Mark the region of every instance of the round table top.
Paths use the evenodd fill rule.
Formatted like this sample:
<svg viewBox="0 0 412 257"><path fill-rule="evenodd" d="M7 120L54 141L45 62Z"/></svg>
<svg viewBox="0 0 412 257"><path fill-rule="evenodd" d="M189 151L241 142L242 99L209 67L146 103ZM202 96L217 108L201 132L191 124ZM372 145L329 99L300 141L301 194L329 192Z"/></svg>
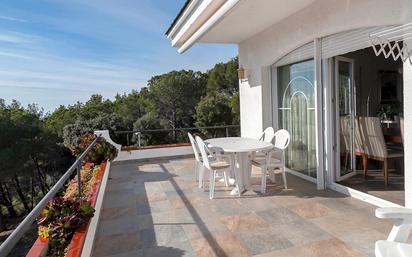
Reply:
<svg viewBox="0 0 412 257"><path fill-rule="evenodd" d="M210 139L205 141L212 147L216 147L221 148L226 152L238 153L243 152L264 151L273 149L274 146L271 143L257 140L257 139L237 137L225 137L223 138L216 138Z"/></svg>

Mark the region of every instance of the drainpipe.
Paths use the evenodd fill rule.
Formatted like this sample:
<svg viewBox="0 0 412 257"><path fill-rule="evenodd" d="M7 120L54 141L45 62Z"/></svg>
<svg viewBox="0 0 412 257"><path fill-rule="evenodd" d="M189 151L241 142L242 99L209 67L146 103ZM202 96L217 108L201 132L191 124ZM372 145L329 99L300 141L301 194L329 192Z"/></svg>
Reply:
<svg viewBox="0 0 412 257"><path fill-rule="evenodd" d="M181 46L178 50L179 53L183 53L187 50L202 36L214 25L231 9L241 0L229 0L224 4L223 4L221 8L214 13L193 35Z"/></svg>

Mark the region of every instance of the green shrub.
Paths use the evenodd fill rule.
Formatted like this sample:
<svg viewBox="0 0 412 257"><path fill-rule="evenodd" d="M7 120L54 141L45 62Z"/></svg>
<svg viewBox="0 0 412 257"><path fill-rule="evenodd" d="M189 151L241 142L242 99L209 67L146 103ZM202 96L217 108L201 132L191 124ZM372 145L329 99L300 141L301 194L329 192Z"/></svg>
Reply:
<svg viewBox="0 0 412 257"><path fill-rule="evenodd" d="M106 142L105 138L99 138L94 146L88 153L84 159L83 158L84 162L90 162L95 164L99 164L105 160L112 160L117 157L118 151L112 144ZM87 133L81 136L79 145L72 150L74 154L78 157L80 156L93 141L96 137L96 135L89 133Z"/></svg>

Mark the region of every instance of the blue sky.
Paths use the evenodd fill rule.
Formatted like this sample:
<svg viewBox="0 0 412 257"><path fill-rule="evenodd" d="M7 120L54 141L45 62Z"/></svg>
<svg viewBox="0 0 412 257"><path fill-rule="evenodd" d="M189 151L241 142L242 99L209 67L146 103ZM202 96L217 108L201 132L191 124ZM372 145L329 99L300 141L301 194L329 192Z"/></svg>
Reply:
<svg viewBox="0 0 412 257"><path fill-rule="evenodd" d="M61 105L73 104L78 101L84 102L93 94L100 94L107 98L112 98L118 93L122 93L141 88L151 76L161 74L172 70L189 69L205 71L218 62L223 62L237 55L237 48L232 45L210 45L198 44L181 56L172 46L164 34L185 0L34 0L0 0L0 97L9 102L14 98L23 104L36 103L48 112Z"/></svg>

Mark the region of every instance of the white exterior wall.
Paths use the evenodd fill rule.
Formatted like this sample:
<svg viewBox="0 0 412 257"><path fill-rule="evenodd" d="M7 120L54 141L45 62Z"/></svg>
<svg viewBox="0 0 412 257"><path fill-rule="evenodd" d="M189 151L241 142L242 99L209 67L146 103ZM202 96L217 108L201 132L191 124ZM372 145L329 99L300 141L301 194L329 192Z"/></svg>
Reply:
<svg viewBox="0 0 412 257"><path fill-rule="evenodd" d="M336 33L363 27L401 24L412 20L412 0L358 0L354 1L332 0L319 0L306 8L289 17L251 38L239 44L239 61L245 70L248 81L242 82L240 86L241 116L241 126L242 136L255 137L260 134L263 128L271 123L270 96L269 92L270 76L266 71L270 65L274 63L283 56L300 46L311 41L317 37L322 37ZM257 12L250 15L259 15ZM247 17L244 22L248 22Z"/></svg>
<svg viewBox="0 0 412 257"><path fill-rule="evenodd" d="M404 78L404 147L405 169L405 203L406 207L412 208L412 146L412 66L408 61L404 63L404 70L403 74ZM408 46L412 46L412 39L408 43L407 41Z"/></svg>
<svg viewBox="0 0 412 257"><path fill-rule="evenodd" d="M317 38L321 38L325 36L358 28L367 27L404 24L412 21L412 0L358 0L354 1L332 0L319 0L304 9L274 25L268 29L239 44L239 62L246 72L247 81L240 84L241 118L241 126L242 136L255 137L268 125L272 123L271 100L270 77L267 71L269 67L289 52ZM405 160L412 160L412 65L405 64L404 78L405 132ZM405 168L406 205L412 208L412 162L405 161ZM272 122L278 122L274 118ZM275 128L278 124L272 124ZM260 15L252 13L249 15ZM408 45L412 46L412 42Z"/></svg>

